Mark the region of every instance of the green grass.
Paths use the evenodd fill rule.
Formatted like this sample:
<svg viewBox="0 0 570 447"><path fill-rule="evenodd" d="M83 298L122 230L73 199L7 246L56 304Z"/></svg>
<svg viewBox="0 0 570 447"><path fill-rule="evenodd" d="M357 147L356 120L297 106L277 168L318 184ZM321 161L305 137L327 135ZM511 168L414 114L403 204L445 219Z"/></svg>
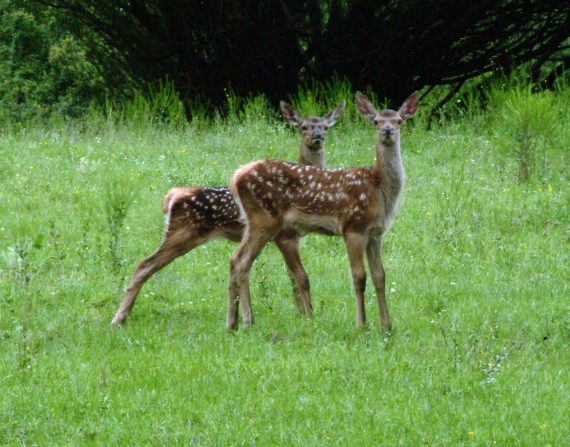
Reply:
<svg viewBox="0 0 570 447"><path fill-rule="evenodd" d="M570 90L552 96L520 100L521 91L497 93L485 111L445 120L425 131L426 105L401 137L407 181L401 209L384 245L389 307L395 330L391 339L381 333L371 283L367 293L368 327L356 328L354 298L343 241L314 235L303 240L303 259L311 280L315 318L308 322L298 314L282 259L274 246L265 250L252 269L252 302L256 315L256 326L230 334L225 328L229 258L237 246L221 240L199 248L154 276L143 288L129 321L120 329L109 325L137 261L158 248L164 223L160 210L161 197L174 185L225 185L237 166L265 156L296 160L299 139L261 99L253 99L247 113L224 120L172 126L98 119L48 125L6 125L0 137L0 445L190 445L201 446L446 445L565 445L570 417L570 307L569 303L570 175L569 150ZM351 109L328 134L327 163L331 168L373 164L374 129L354 114L353 98L348 98ZM531 135L528 179L520 178L521 121L512 118L513 106L535 102L552 106L551 125ZM304 109L326 111L312 103Z"/></svg>

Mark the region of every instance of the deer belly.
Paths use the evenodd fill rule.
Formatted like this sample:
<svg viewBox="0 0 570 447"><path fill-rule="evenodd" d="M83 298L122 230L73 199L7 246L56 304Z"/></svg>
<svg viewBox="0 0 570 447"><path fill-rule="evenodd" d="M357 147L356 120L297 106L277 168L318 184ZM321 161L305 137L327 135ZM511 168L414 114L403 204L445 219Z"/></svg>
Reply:
<svg viewBox="0 0 570 447"><path fill-rule="evenodd" d="M293 210L285 213L283 222L285 227L294 229L300 233L303 234L314 232L330 235L340 235L339 221L334 216L303 213L297 210Z"/></svg>

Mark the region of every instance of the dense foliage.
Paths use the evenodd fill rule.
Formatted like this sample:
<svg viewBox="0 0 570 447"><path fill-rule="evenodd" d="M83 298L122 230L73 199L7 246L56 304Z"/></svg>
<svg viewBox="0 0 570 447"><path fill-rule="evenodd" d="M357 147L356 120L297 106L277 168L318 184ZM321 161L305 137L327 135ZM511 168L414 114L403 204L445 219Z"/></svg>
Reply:
<svg viewBox="0 0 570 447"><path fill-rule="evenodd" d="M31 2L0 0L0 109L3 113L2 118L20 120L30 116L43 115L55 111L60 111L66 115L74 116L81 115L92 101L102 101L113 96L109 76L112 72L105 74L98 60L79 36L78 27L64 15L52 9Z"/></svg>
<svg viewBox="0 0 570 447"><path fill-rule="evenodd" d="M412 91L422 89L425 94L438 86L446 86L443 92L436 89L442 105L469 80L484 84L486 74L498 70L508 74L513 67L528 63L531 82L548 87L563 73L569 62L570 3L565 0L538 2L530 0L479 0L464 2L451 0L401 1L282 0L214 2L191 0L34 0L2 0L0 32L0 99L5 107L17 111L37 107L56 107L68 114L78 114L93 101L102 104L110 98L115 103L167 80L172 83L180 99L206 102L219 109L228 105L228 88L241 96L262 93L273 103L297 92L298 85L331 82L335 77L348 79L355 89L372 91L392 104L398 104Z"/></svg>

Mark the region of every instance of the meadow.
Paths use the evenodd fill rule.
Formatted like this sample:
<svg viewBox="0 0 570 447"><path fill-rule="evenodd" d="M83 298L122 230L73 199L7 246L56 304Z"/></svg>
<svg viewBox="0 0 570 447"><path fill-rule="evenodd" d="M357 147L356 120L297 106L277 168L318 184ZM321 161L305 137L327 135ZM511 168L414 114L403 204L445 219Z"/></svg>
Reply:
<svg viewBox="0 0 570 447"><path fill-rule="evenodd" d="M45 123L0 123L0 446L190 445L195 446L418 446L555 446L568 444L570 412L570 257L570 88L533 94L528 86L493 86L484 107L464 96L437 119L429 118L429 104L421 103L419 112L402 131L402 151L407 180L400 210L384 244L388 304L395 332L389 337L381 331L372 284L368 278L367 299L368 325L358 329L355 323L355 302L343 240L311 234L302 241L302 259L311 280L314 318L308 322L298 313L283 260L274 246L268 246L252 268L252 303L257 319L254 327L229 333L225 326L229 258L237 246L222 239L198 248L158 273L144 286L128 322L119 327L110 325L137 262L158 248L165 222L159 208L163 195L174 185L225 186L240 164L266 157L297 160L299 138L261 98L249 98L223 118L163 121L145 112L143 99L128 112L95 113L71 122L55 117ZM347 110L326 138L327 166L337 168L373 164L376 131L356 112L353 90L339 89L316 96L301 92L292 102L304 115L324 113L346 98Z"/></svg>

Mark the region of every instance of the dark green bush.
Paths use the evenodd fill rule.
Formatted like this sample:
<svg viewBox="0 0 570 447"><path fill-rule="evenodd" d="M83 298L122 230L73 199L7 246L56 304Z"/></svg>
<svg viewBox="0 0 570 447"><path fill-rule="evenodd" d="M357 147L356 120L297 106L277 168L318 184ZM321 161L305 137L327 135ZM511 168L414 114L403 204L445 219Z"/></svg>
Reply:
<svg viewBox="0 0 570 447"><path fill-rule="evenodd" d="M0 0L0 116L4 119L21 121L55 112L59 112L66 116L80 116L94 101L100 103L107 94L105 80L100 67L96 65L96 61L88 53L87 46L68 33L68 27L64 18L59 16L57 11L47 7L6 0Z"/></svg>

